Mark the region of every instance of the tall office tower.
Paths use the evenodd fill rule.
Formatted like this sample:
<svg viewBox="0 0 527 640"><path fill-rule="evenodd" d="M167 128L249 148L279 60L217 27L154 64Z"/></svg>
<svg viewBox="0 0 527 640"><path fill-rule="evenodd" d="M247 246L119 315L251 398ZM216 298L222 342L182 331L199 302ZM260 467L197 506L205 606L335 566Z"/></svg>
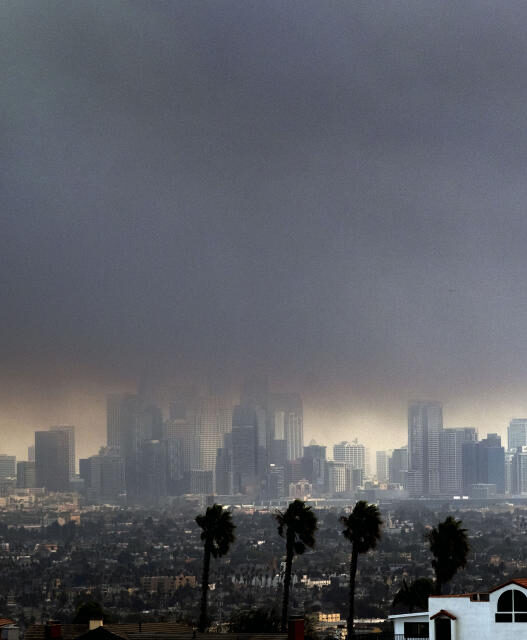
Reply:
<svg viewBox="0 0 527 640"><path fill-rule="evenodd" d="M383 483L387 482L389 478L389 459L390 457L388 451L376 451L376 473L378 482Z"/></svg>
<svg viewBox="0 0 527 640"><path fill-rule="evenodd" d="M448 428L441 431L440 464L441 493L448 495L459 495L463 490L463 442L477 442L477 431L473 428Z"/></svg>
<svg viewBox="0 0 527 640"><path fill-rule="evenodd" d="M406 488L407 484L408 464L408 451L407 447L401 447L403 448L394 449L389 463L389 478L391 483L399 484Z"/></svg>
<svg viewBox="0 0 527 640"><path fill-rule="evenodd" d="M34 462L35 460L35 447L34 445L30 445L29 447L28 445L28 461L30 462Z"/></svg>
<svg viewBox="0 0 527 640"><path fill-rule="evenodd" d="M103 498L110 499L117 498L125 493L126 487L124 473L124 463L121 457L114 451L107 449L102 449L99 454L88 458L79 460L79 467L80 475L84 482L87 495L93 499Z"/></svg>
<svg viewBox="0 0 527 640"><path fill-rule="evenodd" d="M512 419L508 427L508 450L512 451L520 447L527 445L527 419L523 418L518 418L516 419Z"/></svg>
<svg viewBox="0 0 527 640"><path fill-rule="evenodd" d="M332 495L345 492L347 490L346 465L344 462L327 461L328 485L328 493Z"/></svg>
<svg viewBox="0 0 527 640"><path fill-rule="evenodd" d="M16 477L16 458L17 457L5 454L0 454L0 479L11 478Z"/></svg>
<svg viewBox="0 0 527 640"><path fill-rule="evenodd" d="M501 445L501 437L497 434L487 434L487 438L483 440L479 443L478 454L478 467L479 473L478 482L496 486L496 493L501 495L505 494L505 453L504 449Z"/></svg>
<svg viewBox="0 0 527 640"><path fill-rule="evenodd" d="M236 406L233 411L232 420L232 432L231 436L232 448L232 461L235 492L244 493L255 493L257 486L257 423L256 412L251 408L240 406Z"/></svg>
<svg viewBox="0 0 527 640"><path fill-rule="evenodd" d="M199 453L198 468L207 471L211 471L214 480L214 475L217 453L217 449L223 447L225 434L231 432L232 428L232 408L223 398L216 396L212 396L198 400L195 418L195 430L198 440Z"/></svg>
<svg viewBox="0 0 527 640"><path fill-rule="evenodd" d="M140 453L141 457L141 484L140 493L144 499L156 501L167 496L167 467L168 467L166 443L159 440L146 440L141 443Z"/></svg>
<svg viewBox="0 0 527 640"><path fill-rule="evenodd" d="M220 495L232 495L234 491L233 456L232 451L232 434L226 434L224 437L224 447L218 449L215 474L216 493Z"/></svg>
<svg viewBox="0 0 527 640"><path fill-rule="evenodd" d="M512 495L512 469L513 453L509 452L505 452L504 460L505 476L505 495Z"/></svg>
<svg viewBox="0 0 527 640"><path fill-rule="evenodd" d="M527 494L527 446L517 447L512 459L512 495L520 495Z"/></svg>
<svg viewBox="0 0 527 640"><path fill-rule="evenodd" d="M360 444L356 438L352 443L344 441L334 445L333 452L334 461L345 463L356 469L363 469L365 472L366 466L366 451L364 445Z"/></svg>
<svg viewBox="0 0 527 640"><path fill-rule="evenodd" d="M164 439L164 444L166 448L167 466L166 474L167 490L169 496L180 495L184 492L183 450L183 440L179 438L173 438L171 439Z"/></svg>
<svg viewBox="0 0 527 640"><path fill-rule="evenodd" d="M505 453L503 447L501 447L501 438L496 434L488 434L487 438L479 442L473 441L464 442L462 446L463 481L463 492L467 495L472 495L474 485L495 485L497 494L504 494L506 489L505 466Z"/></svg>
<svg viewBox="0 0 527 640"><path fill-rule="evenodd" d="M269 449L268 456L270 463L280 467L285 467L287 460L287 443L285 439L271 439Z"/></svg>
<svg viewBox="0 0 527 640"><path fill-rule="evenodd" d="M365 470L360 468L354 468L350 465L346 465L346 491L351 492L355 491L362 486L363 486L365 477Z"/></svg>
<svg viewBox="0 0 527 640"><path fill-rule="evenodd" d="M54 430L52 431L43 431L35 432L35 460L36 478L37 486L46 488L51 491L65 491L69 489L70 471L70 441L68 431Z"/></svg>
<svg viewBox="0 0 527 640"><path fill-rule="evenodd" d="M109 448L120 451L123 458L128 448L129 442L138 431L139 420L140 400L138 396L134 394L123 393L125 394L112 394L107 397L107 444Z"/></svg>
<svg viewBox="0 0 527 640"><path fill-rule="evenodd" d="M254 376L245 381L242 386L240 397L240 408L254 411L256 418L256 471L258 479L262 481L265 477L270 462L269 453L270 442L272 435L269 430L268 405L268 399L269 393L267 377L262 377Z"/></svg>
<svg viewBox="0 0 527 640"><path fill-rule="evenodd" d="M278 499L284 497L286 492L285 477L285 470L283 466L272 464L270 464L265 479L265 492L267 497L271 499Z"/></svg>
<svg viewBox="0 0 527 640"><path fill-rule="evenodd" d="M286 441L287 459L290 460L301 458L303 453L303 405L302 400L299 394L282 394L270 393L268 396L267 409L269 440L273 439L278 440L284 439Z"/></svg>
<svg viewBox="0 0 527 640"><path fill-rule="evenodd" d="M440 403L430 402L414 402L409 405L408 416L408 478L407 483L410 496L427 496L440 495L440 439L443 426L442 407Z"/></svg>
<svg viewBox="0 0 527 640"><path fill-rule="evenodd" d="M313 440L304 450L303 464L304 470L304 477L312 483L313 490L315 494L319 494L327 490L326 454L326 447L318 445Z"/></svg>
<svg viewBox="0 0 527 640"><path fill-rule="evenodd" d="M202 495L210 495L214 493L214 472L210 470L206 470L192 469L190 473L190 490L191 494Z"/></svg>
<svg viewBox="0 0 527 640"><path fill-rule="evenodd" d="M199 446L198 437L195 431L195 421L193 415L182 418L173 418L164 423L164 440L169 441L179 441L181 444L181 470L183 475L189 474L191 469L199 467Z"/></svg>
<svg viewBox="0 0 527 640"><path fill-rule="evenodd" d="M36 480L35 463L28 461L19 461L17 464L17 488L36 488Z"/></svg>
<svg viewBox="0 0 527 640"><path fill-rule="evenodd" d="M75 427L71 425L60 425L56 426L50 427L50 431L62 431L67 434L68 444L68 457L69 475L70 479L74 478L76 471L75 441Z"/></svg>
<svg viewBox="0 0 527 640"><path fill-rule="evenodd" d="M155 409L151 406L144 406L142 399L138 395L130 394L113 394L107 397L107 442L110 449L118 451L123 459L125 468L126 490L129 497L141 495L141 442L153 439L153 429L159 430L157 423L159 416Z"/></svg>

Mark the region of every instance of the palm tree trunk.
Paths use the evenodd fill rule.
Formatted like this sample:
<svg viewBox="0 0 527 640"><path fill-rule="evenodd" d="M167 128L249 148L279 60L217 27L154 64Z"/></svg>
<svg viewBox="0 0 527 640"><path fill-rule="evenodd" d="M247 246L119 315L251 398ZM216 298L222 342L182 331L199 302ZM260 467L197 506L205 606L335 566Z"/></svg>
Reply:
<svg viewBox="0 0 527 640"><path fill-rule="evenodd" d="M201 633L205 632L207 625L207 600L209 584L210 562L211 552L209 543L206 541L204 549L203 571L202 576L202 591L199 624L199 630Z"/></svg>
<svg viewBox="0 0 527 640"><path fill-rule="evenodd" d="M358 553L353 545L350 564L349 593L349 610L347 624L347 636L349 640L354 637L354 609L356 573L357 569Z"/></svg>
<svg viewBox="0 0 527 640"><path fill-rule="evenodd" d="M284 578L283 591L282 616L281 619L281 630L284 634L287 630L288 608L292 568L293 554L293 541L288 534L286 546L286 565Z"/></svg>

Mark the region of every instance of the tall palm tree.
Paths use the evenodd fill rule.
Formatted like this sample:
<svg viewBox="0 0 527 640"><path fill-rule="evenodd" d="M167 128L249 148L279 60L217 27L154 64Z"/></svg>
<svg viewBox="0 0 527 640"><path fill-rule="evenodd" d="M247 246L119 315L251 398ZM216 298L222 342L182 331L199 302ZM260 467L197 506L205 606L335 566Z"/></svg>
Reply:
<svg viewBox="0 0 527 640"><path fill-rule="evenodd" d="M306 505L304 501L297 499L290 503L286 511L277 511L274 516L278 524L278 534L286 539L286 564L283 588L283 597L281 623L282 632L286 632L287 624L290 586L291 582L292 564L294 556L303 554L308 547L312 548L315 543L314 535L317 528L317 518L311 507Z"/></svg>
<svg viewBox="0 0 527 640"><path fill-rule="evenodd" d="M382 521L377 506L363 501L358 501L355 505L352 512L347 516L342 516L340 519L341 524L345 527L342 533L347 540L352 544L350 567L349 590L349 610L347 624L348 638L352 638L354 634L354 624L355 592L356 575L358 559L359 554L365 553L374 548L380 538Z"/></svg>
<svg viewBox="0 0 527 640"><path fill-rule="evenodd" d="M466 566L469 549L467 534L467 530L461 527L462 521L449 516L442 522L441 522L426 535L429 542L430 549L434 557L432 564L436 576L435 587L436 594L440 595L444 584L450 581L459 569Z"/></svg>
<svg viewBox="0 0 527 640"><path fill-rule="evenodd" d="M207 508L205 513L201 514L196 517L196 523L202 528L201 539L204 543L204 552L202 582L202 591L199 624L199 631L204 632L207 626L207 600L209 585L210 562L211 556L217 558L225 555L229 550L230 546L235 540L234 532L235 526L232 522L232 517L230 512L223 509L222 505L214 504Z"/></svg>

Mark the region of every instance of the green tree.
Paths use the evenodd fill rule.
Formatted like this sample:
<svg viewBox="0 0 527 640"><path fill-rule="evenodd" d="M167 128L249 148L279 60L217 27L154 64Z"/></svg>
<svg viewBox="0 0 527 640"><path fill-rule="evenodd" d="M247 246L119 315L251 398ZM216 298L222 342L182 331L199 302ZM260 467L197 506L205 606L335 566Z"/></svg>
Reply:
<svg viewBox="0 0 527 640"><path fill-rule="evenodd" d="M445 520L432 529L427 535L431 552L434 557L432 563L436 578L435 585L436 594L440 595L444 584L450 581L459 569L466 566L469 547L466 529L462 528L462 521L449 516Z"/></svg>
<svg viewBox="0 0 527 640"><path fill-rule="evenodd" d="M358 558L359 554L365 553L374 548L380 538L382 521L377 506L363 501L358 501L355 505L352 512L347 516L342 516L340 519L341 524L344 525L343 535L352 545L350 565L349 590L349 608L347 624L348 638L352 638L354 634L355 592L356 577Z"/></svg>
<svg viewBox="0 0 527 640"><path fill-rule="evenodd" d="M286 539L286 563L283 588L283 595L281 625L282 632L286 632L291 581L292 565L294 555L302 555L308 547L312 548L315 543L314 535L317 528L317 518L311 507L307 506L304 501L297 499L290 503L286 511L277 511L274 516L278 524L278 534Z"/></svg>
<svg viewBox="0 0 527 640"><path fill-rule="evenodd" d="M234 532L235 526L232 521L231 513L218 504L214 504L206 509L205 514L201 514L196 517L196 522L202 530L201 539L204 544L204 552L202 582L202 591L199 622L199 631L203 633L208 625L207 610L207 601L209 585L210 563L211 556L217 558L227 554L231 545L235 539Z"/></svg>

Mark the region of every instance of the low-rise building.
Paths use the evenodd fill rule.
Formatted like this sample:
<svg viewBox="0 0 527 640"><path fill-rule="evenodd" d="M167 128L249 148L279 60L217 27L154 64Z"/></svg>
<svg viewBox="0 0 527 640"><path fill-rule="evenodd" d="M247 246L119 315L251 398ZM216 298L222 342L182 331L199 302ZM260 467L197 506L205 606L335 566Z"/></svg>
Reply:
<svg viewBox="0 0 527 640"><path fill-rule="evenodd" d="M429 640L493 640L527 640L527 578L515 578L486 592L441 596L431 596L428 601L428 612L424 612L394 615L390 617L394 625L394 634L396 638L429 638Z"/></svg>

